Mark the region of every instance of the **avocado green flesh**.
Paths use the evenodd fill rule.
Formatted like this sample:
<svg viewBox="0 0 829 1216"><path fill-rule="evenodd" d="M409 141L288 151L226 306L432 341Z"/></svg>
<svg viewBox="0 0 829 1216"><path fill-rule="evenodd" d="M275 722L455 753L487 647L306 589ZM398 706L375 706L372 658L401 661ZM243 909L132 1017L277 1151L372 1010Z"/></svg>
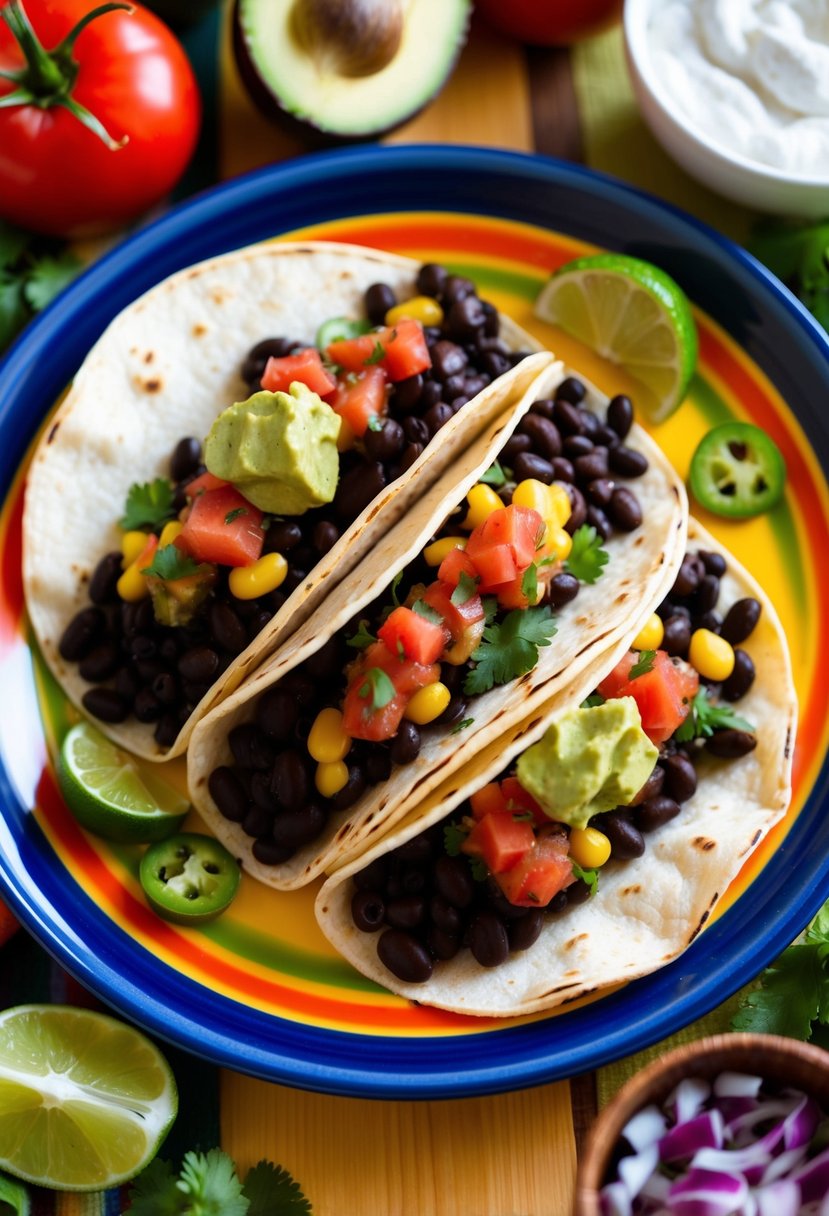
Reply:
<svg viewBox="0 0 829 1216"><path fill-rule="evenodd" d="M516 770L519 782L539 803L551 819L584 829L593 815L629 804L651 775L659 752L642 730L640 715L632 697L620 697L591 708L579 708L562 714L551 724L542 738L519 757Z"/></svg>
<svg viewBox="0 0 829 1216"><path fill-rule="evenodd" d="M410 0L403 4L406 23L398 52L387 67L369 76L347 77L333 73L300 49L290 31L290 15L295 0L238 0L237 21L252 66L279 106L297 119L323 131L342 136L359 136L384 131L405 121L435 96L448 78L465 37L471 6L468 0Z"/></svg>

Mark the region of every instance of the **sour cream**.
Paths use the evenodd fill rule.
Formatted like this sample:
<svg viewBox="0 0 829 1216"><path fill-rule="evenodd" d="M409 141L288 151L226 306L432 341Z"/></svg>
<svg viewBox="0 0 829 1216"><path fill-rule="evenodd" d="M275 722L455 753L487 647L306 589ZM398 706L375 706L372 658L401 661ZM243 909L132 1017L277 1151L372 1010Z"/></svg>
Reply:
<svg viewBox="0 0 829 1216"><path fill-rule="evenodd" d="M799 177L829 181L829 0L657 0L650 14L648 39L655 82L695 133L744 158Z"/></svg>

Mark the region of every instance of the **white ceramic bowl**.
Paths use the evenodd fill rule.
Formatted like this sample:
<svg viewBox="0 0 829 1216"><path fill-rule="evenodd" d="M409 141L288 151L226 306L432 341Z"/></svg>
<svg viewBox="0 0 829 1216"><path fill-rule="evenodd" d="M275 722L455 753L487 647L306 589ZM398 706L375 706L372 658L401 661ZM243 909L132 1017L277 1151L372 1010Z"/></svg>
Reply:
<svg viewBox="0 0 829 1216"><path fill-rule="evenodd" d="M663 0L624 0L623 23L626 55L633 88L643 117L660 144L689 174L718 193L752 209L796 217L829 218L829 165L823 177L809 178L784 172L741 156L709 141L706 136L692 129L672 99L666 94L654 72L650 52L648 25L650 15Z"/></svg>

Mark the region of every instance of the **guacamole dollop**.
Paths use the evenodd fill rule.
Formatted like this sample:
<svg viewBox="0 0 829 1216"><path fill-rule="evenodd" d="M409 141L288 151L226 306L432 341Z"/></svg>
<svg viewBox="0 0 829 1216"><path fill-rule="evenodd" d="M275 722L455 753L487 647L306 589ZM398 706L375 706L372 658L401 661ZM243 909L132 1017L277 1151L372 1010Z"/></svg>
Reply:
<svg viewBox="0 0 829 1216"><path fill-rule="evenodd" d="M551 819L583 829L593 815L627 804L642 787L652 771L658 756L658 749L643 732L637 705L631 696L607 700L603 705L567 711L548 728L541 740L527 749L517 761L518 781L539 803Z"/></svg>
<svg viewBox="0 0 829 1216"><path fill-rule="evenodd" d="M332 501L337 487L339 460L336 446L341 423L339 415L314 392L301 383L293 382L287 392L258 391L245 401L235 403L218 415L205 441L205 465L212 474L232 483L251 503L264 511L276 514L297 515Z"/></svg>

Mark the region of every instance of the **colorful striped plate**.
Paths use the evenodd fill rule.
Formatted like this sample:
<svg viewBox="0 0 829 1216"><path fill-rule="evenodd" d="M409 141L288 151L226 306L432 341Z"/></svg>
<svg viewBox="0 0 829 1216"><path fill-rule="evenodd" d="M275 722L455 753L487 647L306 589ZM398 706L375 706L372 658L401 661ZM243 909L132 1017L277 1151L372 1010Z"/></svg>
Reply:
<svg viewBox="0 0 829 1216"><path fill-rule="evenodd" d="M688 217L611 179L541 158L467 147L359 148L300 159L231 182L173 211L99 261L30 327L0 368L0 467L9 489L1 515L3 582L0 598L0 666L5 701L0 726L0 889L24 922L70 971L119 1011L158 1035L230 1067L305 1088L382 1097L457 1096L517 1088L573 1074L645 1046L709 1010L750 978L794 938L822 901L829 865L824 674L828 669L823 621L829 620L829 496L824 476L829 436L824 408L829 377L829 343L824 332L766 271L736 247ZM733 417L752 419L774 436L789 466L786 500L772 514L740 525L701 518L760 579L777 605L789 637L801 709L792 811L741 873L716 920L678 961L653 975L572 1011L507 1022L456 1016L404 1003L360 977L334 955L314 926L313 891L279 895L247 879L229 914L198 930L184 930L154 918L141 900L136 849L108 846L79 830L58 795L50 758L75 713L49 676L28 636L20 583L20 525L27 450L83 356L115 313L148 287L184 265L250 242L287 234L355 242L442 262L476 279L484 294L608 391L625 387L611 369L532 318L533 299L552 268L596 248L620 249L658 263L677 279L694 302L701 340L700 365L687 405L654 433L684 476L695 442L711 424Z"/></svg>

